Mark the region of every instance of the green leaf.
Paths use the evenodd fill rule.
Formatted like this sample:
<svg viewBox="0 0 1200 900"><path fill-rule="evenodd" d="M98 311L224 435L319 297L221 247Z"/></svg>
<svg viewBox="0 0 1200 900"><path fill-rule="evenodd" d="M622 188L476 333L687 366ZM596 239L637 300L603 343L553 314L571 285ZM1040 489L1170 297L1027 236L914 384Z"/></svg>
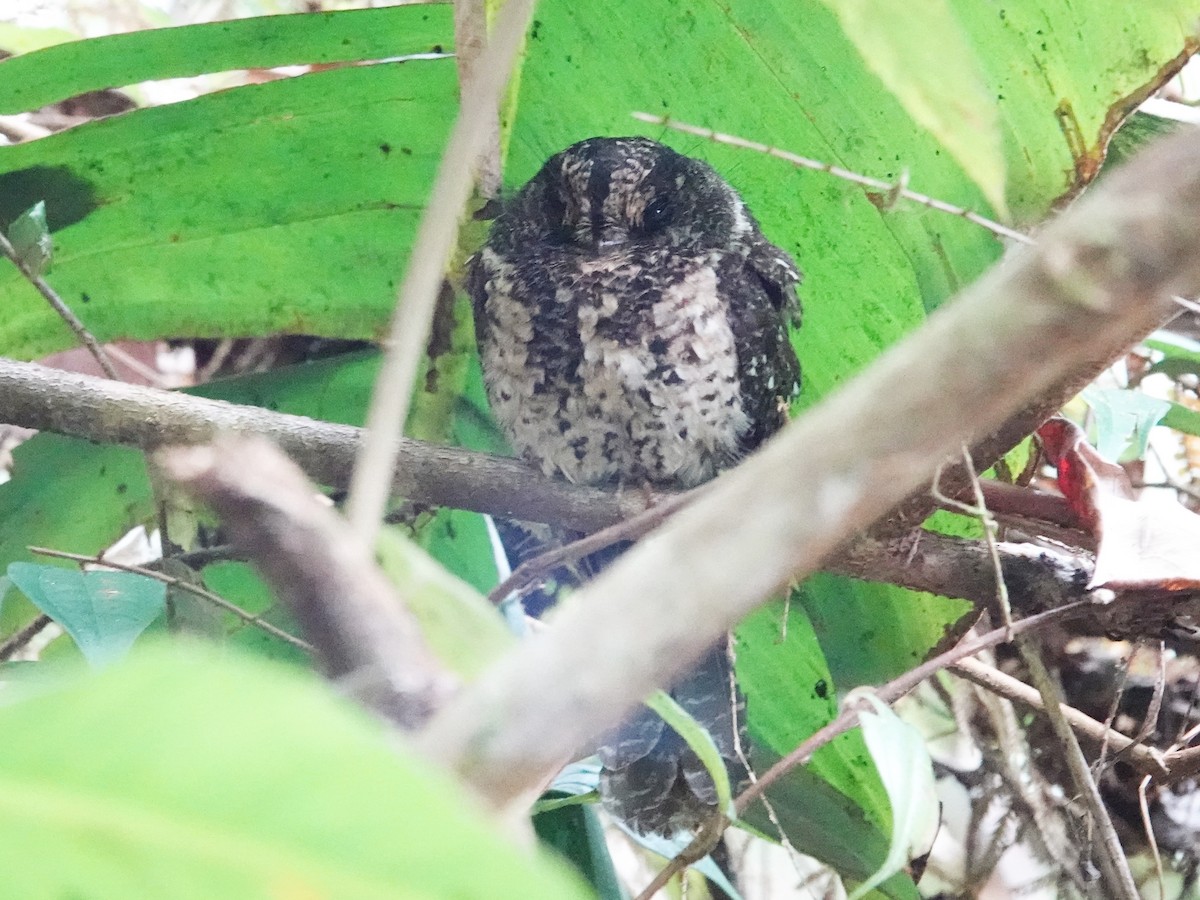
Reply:
<svg viewBox="0 0 1200 900"><path fill-rule="evenodd" d="M337 697L313 676L231 654L178 645L150 647L102 674L0 709L0 730L9 737L0 746L0 841L6 849L5 892L15 897L338 898L584 898L589 892L562 866L507 843L447 775L405 748L375 720Z"/></svg>
<svg viewBox="0 0 1200 900"><path fill-rule="evenodd" d="M1200 436L1200 412L1187 408L1173 401L1162 419L1161 424L1181 432L1192 435Z"/></svg>
<svg viewBox="0 0 1200 900"><path fill-rule="evenodd" d="M59 624L70 634L90 664L96 667L108 665L127 654L135 639L162 613L167 585L148 577L125 572L99 571L82 572L77 569L17 562L8 566L7 576L40 610Z"/></svg>
<svg viewBox="0 0 1200 900"><path fill-rule="evenodd" d="M1005 210L1005 171L996 99L986 88L974 48L969 43L948 0L928 0L899 4L885 0L823 0L837 15L845 33L858 50L867 68L894 94L915 121L930 131L945 147L998 211Z"/></svg>
<svg viewBox="0 0 1200 900"><path fill-rule="evenodd" d="M457 673L468 678L473 677L513 645L514 638L498 612L475 590L449 571L396 529L389 528L380 533L377 549L381 566L403 596L408 609L418 621L423 635L439 658Z"/></svg>
<svg viewBox="0 0 1200 900"><path fill-rule="evenodd" d="M664 691L659 690L644 701L645 705L658 714L684 741L700 760L714 783L718 809L730 814L732 798L730 783L724 762L710 734L676 701Z"/></svg>
<svg viewBox="0 0 1200 900"><path fill-rule="evenodd" d="M1160 331L1142 342L1149 348L1162 353L1164 358L1152 366L1151 372L1162 372L1174 378L1186 374L1200 374L1200 343L1183 336Z"/></svg>
<svg viewBox="0 0 1200 900"><path fill-rule="evenodd" d="M34 276L40 276L49 271L53 250L53 243L47 227L44 201L39 201L18 217L9 228L8 237L17 258L27 271Z"/></svg>
<svg viewBox="0 0 1200 900"><path fill-rule="evenodd" d="M483 515L468 511L441 507L436 510L430 520L420 523L416 540L427 553L482 595L497 584L498 574L492 544Z"/></svg>
<svg viewBox="0 0 1200 900"><path fill-rule="evenodd" d="M862 808L808 768L797 768L766 790L775 813L775 818L795 847L825 862L850 879L859 880L869 877L886 857L890 841L881 830L864 822ZM909 876L899 872L877 889L883 896L903 900L918 900L920 894ZM762 834L777 837L779 830L761 804L754 804L746 812L744 820ZM765 772L780 759L779 755L758 745L752 758L756 772ZM853 733L861 740L860 732Z"/></svg>
<svg viewBox="0 0 1200 900"><path fill-rule="evenodd" d="M594 810L580 805L567 805L541 811L533 817L534 828L542 845L551 847L567 859L592 886L601 900L623 900L624 895L609 853L603 828Z"/></svg>
<svg viewBox="0 0 1200 900"><path fill-rule="evenodd" d="M859 900L907 865L912 859L927 853L931 847L940 822L940 805L936 792L932 763L921 736L866 688L859 695L872 704L875 712L863 711L859 716L862 733L888 794L892 812L892 838L887 858L878 870L851 893L848 900Z"/></svg>
<svg viewBox="0 0 1200 900"><path fill-rule="evenodd" d="M283 331L366 339L383 334L393 306L395 288L455 110L457 86L453 59L346 67L219 92L176 104L139 110L88 124L35 141L0 148L0 222L42 199L55 241L55 288L99 339L155 339L173 336L242 336ZM73 345L74 337L14 268L0 273L0 353L28 358Z"/></svg>
<svg viewBox="0 0 1200 900"><path fill-rule="evenodd" d="M180 27L139 31L65 43L0 61L0 113L15 115L91 90L132 85L139 82L248 68L266 68L297 64L374 60L447 49L452 31L452 8L447 4L426 4L402 7L237 19Z"/></svg>
<svg viewBox="0 0 1200 900"><path fill-rule="evenodd" d="M234 561L213 562L203 568L202 577L204 587L231 603L296 637L303 637L299 627L286 608L279 604L254 568L249 563ZM203 600L186 594L171 598L176 606L187 602L198 616L213 620L211 637L259 657L306 667L312 664L310 656L299 648L245 622L236 616L222 611Z"/></svg>

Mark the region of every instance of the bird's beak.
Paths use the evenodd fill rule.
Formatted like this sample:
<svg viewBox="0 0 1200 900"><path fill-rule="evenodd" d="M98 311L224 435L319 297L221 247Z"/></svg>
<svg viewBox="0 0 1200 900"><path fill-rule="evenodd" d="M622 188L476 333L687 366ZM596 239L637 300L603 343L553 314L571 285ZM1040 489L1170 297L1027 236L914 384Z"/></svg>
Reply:
<svg viewBox="0 0 1200 900"><path fill-rule="evenodd" d="M605 226L600 229L593 230L592 234L594 246L598 252L607 253L625 244L628 239L628 234L624 229L611 226Z"/></svg>

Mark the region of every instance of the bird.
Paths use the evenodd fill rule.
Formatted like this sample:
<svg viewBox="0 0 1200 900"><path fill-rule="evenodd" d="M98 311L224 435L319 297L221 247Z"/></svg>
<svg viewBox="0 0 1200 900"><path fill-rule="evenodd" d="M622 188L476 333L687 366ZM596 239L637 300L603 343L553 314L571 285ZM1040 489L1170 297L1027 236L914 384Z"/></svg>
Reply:
<svg viewBox="0 0 1200 900"><path fill-rule="evenodd" d="M736 190L712 166L645 137L592 137L556 153L502 205L482 248L467 262L465 283L473 308L478 349L491 411L515 452L550 476L592 486L681 490L700 485L744 458L786 423L789 406L801 389L801 369L789 333L800 324L800 270L790 256L768 239ZM671 835L697 828L717 810L713 778L679 735L654 713L642 707L600 742L600 795L605 808L638 833ZM712 736L736 787L745 783L745 700L736 686L727 641L718 642L669 692ZM591 558L591 570L601 568L624 549L623 544Z"/></svg>

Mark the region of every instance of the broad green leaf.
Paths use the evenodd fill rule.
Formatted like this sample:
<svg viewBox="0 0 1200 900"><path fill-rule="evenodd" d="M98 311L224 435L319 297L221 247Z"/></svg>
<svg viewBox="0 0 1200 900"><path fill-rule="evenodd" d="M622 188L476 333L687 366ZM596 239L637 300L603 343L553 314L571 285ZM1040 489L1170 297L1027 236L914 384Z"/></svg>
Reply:
<svg viewBox="0 0 1200 900"><path fill-rule="evenodd" d="M564 867L506 842L446 774L407 750L381 724L337 697L314 676L228 653L178 644L148 648L100 675L0 708L0 729L8 737L0 747L0 839L6 851L5 892L14 897L329 898L583 898L590 894Z"/></svg>
<svg viewBox="0 0 1200 900"><path fill-rule="evenodd" d="M396 529L384 529L378 540L378 552L380 563L403 597L408 609L420 623L422 634L443 662L464 677L473 677L512 646L513 638L499 614L476 590L449 571Z"/></svg>
<svg viewBox="0 0 1200 900"><path fill-rule="evenodd" d="M60 625L70 634L89 663L96 667L105 666L125 656L137 637L163 612L166 584L141 575L110 571L81 571L75 568L17 562L8 565L7 576L40 610Z"/></svg>
<svg viewBox="0 0 1200 900"><path fill-rule="evenodd" d="M430 520L418 523L417 541L427 553L481 594L495 586L499 578L491 542L483 516L468 511L443 508L436 509Z"/></svg>
<svg viewBox="0 0 1200 900"><path fill-rule="evenodd" d="M17 258L29 273L38 276L43 275L49 270L53 248L46 221L44 201L39 201L17 218L8 229L8 237Z"/></svg>
<svg viewBox="0 0 1200 900"><path fill-rule="evenodd" d="M423 4L407 7L258 17L135 32L63 43L0 62L0 113L15 115L91 90L127 86L138 82L238 69L382 59L445 50L453 30L450 4Z"/></svg>
<svg viewBox="0 0 1200 900"><path fill-rule="evenodd" d="M859 717L862 733L888 794L892 812L892 839L887 858L878 871L855 888L848 900L858 900L906 866L913 859L930 851L940 820L940 803L936 792L932 763L922 737L867 689L860 694L874 707L874 711L861 711Z"/></svg>
<svg viewBox="0 0 1200 900"><path fill-rule="evenodd" d="M751 616L738 627L736 651L738 682L748 698L748 722L753 743L782 757L837 715L839 686L829 667L805 606L794 598L788 605L777 601ZM887 798L869 761L867 752L859 736L850 732L818 751L807 767L863 808L869 823L882 832L888 820ZM814 818L819 825L823 811L817 804L801 812Z"/></svg>
<svg viewBox="0 0 1200 900"><path fill-rule="evenodd" d="M167 106L145 109L87 124L37 141L0 148L0 222L11 218L37 200L44 200L55 245L55 288L98 339L153 339L172 336L239 336L284 331L367 339L383 333L394 302L395 287L455 109L456 83L454 60L444 59L348 67L234 89ZM73 336L13 267L0 268L0 353L29 358L73 344Z"/></svg>
<svg viewBox="0 0 1200 900"><path fill-rule="evenodd" d="M752 759L758 775L833 718L838 711L838 684L828 665L804 604L795 596L790 604L774 603L748 618L737 630L737 675L746 696ZM791 842L857 881L867 878L886 859L891 807L859 732L852 730L819 749L807 766L793 770L767 793ZM764 834L778 838L778 830L760 806L749 809L745 819ZM886 886L885 895L893 897L915 897L911 881L900 875Z"/></svg>
<svg viewBox="0 0 1200 900"><path fill-rule="evenodd" d="M889 585L877 584L821 573L808 580L798 589L797 596L809 617L835 681L843 691L861 685L882 683L920 663L929 651L956 629L963 616L972 612L973 606L965 601L909 591ZM963 528L975 529L965 518Z"/></svg>
<svg viewBox="0 0 1200 900"><path fill-rule="evenodd" d="M848 878L857 881L869 877L886 857L889 845L888 837L873 825L864 822L862 809L852 800L841 793L807 767L794 770L766 790L778 823L796 848L823 861ZM884 896L901 900L917 900L920 896L910 877L900 872L876 889ZM761 804L754 804L746 812L744 820L763 835L778 837L779 831ZM756 772L764 772L781 759L778 755L758 745L752 758Z"/></svg>
<svg viewBox="0 0 1200 900"><path fill-rule="evenodd" d="M226 561L211 563L202 569L202 580L205 587L227 601L296 637L305 637L286 608L279 604L253 567L245 562ZM195 614L213 621L211 637L262 658L305 666L311 665L311 657L301 649L208 604L204 600L184 595L173 600L176 604L188 603Z"/></svg>
<svg viewBox="0 0 1200 900"><path fill-rule="evenodd" d="M553 848L571 863L592 886L600 900L623 900L624 895L607 847L604 830L594 810L578 805L569 805L541 812L533 817L533 825L542 844Z"/></svg>
<svg viewBox="0 0 1200 900"><path fill-rule="evenodd" d="M867 68L896 96L915 122L928 129L945 147L997 210L1005 210L1004 186L1005 176L996 98L986 89L974 49L968 43L949 0L918 0L914 3L897 4L886 0L822 0L836 13L845 33L858 50Z"/></svg>

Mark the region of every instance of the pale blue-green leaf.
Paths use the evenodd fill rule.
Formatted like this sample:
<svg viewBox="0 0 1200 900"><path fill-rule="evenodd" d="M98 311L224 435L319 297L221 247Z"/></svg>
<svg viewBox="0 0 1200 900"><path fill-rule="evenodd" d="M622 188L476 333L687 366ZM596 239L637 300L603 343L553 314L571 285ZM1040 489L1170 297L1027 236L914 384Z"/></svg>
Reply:
<svg viewBox="0 0 1200 900"><path fill-rule="evenodd" d="M1092 387L1083 392L1082 397L1092 410L1096 427L1095 446L1103 458L1113 461L1140 459L1145 456L1151 429L1162 421L1171 408L1171 402L1150 396L1140 391Z"/></svg>
<svg viewBox="0 0 1200 900"><path fill-rule="evenodd" d="M15 562L8 567L8 577L40 610L64 628L72 637L90 664L96 667L104 666L124 656L135 640L163 610L167 585L144 576L123 572L97 571L85 572L56 566Z"/></svg>

